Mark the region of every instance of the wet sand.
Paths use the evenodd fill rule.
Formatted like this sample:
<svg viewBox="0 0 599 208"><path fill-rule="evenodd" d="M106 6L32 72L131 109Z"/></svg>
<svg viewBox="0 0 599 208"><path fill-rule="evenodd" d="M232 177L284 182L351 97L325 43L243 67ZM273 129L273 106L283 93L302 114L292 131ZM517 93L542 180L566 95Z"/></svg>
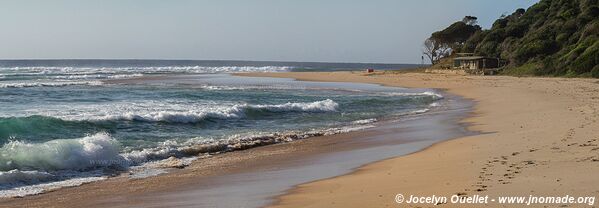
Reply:
<svg viewBox="0 0 599 208"><path fill-rule="evenodd" d="M510 196L552 196L599 197L599 146L599 80L592 79L544 78L526 78L495 76L490 77L412 73L375 73L371 74L340 72L336 73L294 73L248 74L254 76L290 77L305 80L377 83L393 86L438 88L445 89L449 92L475 101L474 115L462 121L471 123L468 129L484 133L438 143L423 151L370 164L360 168L350 174L300 185L278 197L271 207L431 207L434 204L396 204L395 199L396 194L423 196L450 196L456 194L468 196L487 195L491 197ZM594 207L587 204L534 204L530 207ZM504 205L492 202L483 206L496 207L520 207L526 205ZM466 205L440 204L445 207L462 207Z"/></svg>
<svg viewBox="0 0 599 208"><path fill-rule="evenodd" d="M457 96L445 95L444 108L429 112L424 115L405 117L398 121L380 121L376 127L356 132L311 138L292 142L261 147L218 155L195 162L189 167L166 174L143 179L131 179L126 176L120 176L107 180L59 190L39 195L21 198L0 200L0 206L12 207L17 206L40 207L79 207L83 206L104 207L261 207L274 202L273 197L296 185L349 173L360 166L376 161L416 152L437 142L470 134L459 121L468 115L472 103ZM122 82L133 83L140 81L160 82L164 80L175 82L182 82L172 77L153 77L148 79L144 78L126 80ZM185 77L188 85L194 82Z"/></svg>

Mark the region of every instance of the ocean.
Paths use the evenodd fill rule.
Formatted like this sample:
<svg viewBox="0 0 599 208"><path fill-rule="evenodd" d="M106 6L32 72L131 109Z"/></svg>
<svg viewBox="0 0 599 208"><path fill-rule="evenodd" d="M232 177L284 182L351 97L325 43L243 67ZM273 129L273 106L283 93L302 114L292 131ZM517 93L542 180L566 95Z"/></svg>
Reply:
<svg viewBox="0 0 599 208"><path fill-rule="evenodd" d="M109 178L121 174L127 174L133 178L149 177L183 167L200 158L209 160L211 155L265 145L371 128L380 121L402 118L409 115L425 114L439 106L443 96L430 89L409 89L366 84L311 82L280 78L259 78L235 76L230 73L250 72L323 71L377 69L397 69L417 67L413 65L383 64L225 61L147 60L0 60L0 197L24 196Z"/></svg>

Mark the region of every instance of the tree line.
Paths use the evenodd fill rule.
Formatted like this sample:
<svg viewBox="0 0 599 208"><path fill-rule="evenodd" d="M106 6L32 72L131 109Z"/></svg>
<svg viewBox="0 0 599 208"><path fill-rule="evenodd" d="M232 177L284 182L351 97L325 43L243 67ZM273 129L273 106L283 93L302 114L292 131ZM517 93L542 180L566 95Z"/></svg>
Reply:
<svg viewBox="0 0 599 208"><path fill-rule="evenodd" d="M542 0L527 9L520 8L508 15L503 15L493 23L492 27L488 29L482 29L477 23L477 17L467 16L442 30L434 32L424 41L423 54L434 64L454 53L473 53L477 55L503 59L507 64L503 70L505 74L524 75L575 76L588 77L599 77L599 0Z"/></svg>

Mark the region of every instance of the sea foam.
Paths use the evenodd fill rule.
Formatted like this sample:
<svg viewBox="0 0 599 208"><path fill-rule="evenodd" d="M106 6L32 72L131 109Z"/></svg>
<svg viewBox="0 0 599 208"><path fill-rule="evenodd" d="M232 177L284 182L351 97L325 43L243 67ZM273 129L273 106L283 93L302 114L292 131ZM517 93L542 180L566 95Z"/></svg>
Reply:
<svg viewBox="0 0 599 208"><path fill-rule="evenodd" d="M102 81L53 81L35 82L31 82L27 81L29 82L18 82L0 83L0 88L15 88L36 87L58 87L74 85L91 85L93 86L102 85Z"/></svg>
<svg viewBox="0 0 599 208"><path fill-rule="evenodd" d="M9 184L18 183L37 183L51 180L55 176L51 174L46 172L40 171L21 171L16 169L8 171L4 172L0 171L0 184L5 184L5 185Z"/></svg>
<svg viewBox="0 0 599 208"><path fill-rule="evenodd" d="M149 122L186 123L196 123L201 122L207 119L233 119L244 118L251 110L252 114L270 112L274 113L307 112L318 113L336 111L340 105L331 99L326 99L321 101L309 102L291 102L280 104L264 104L260 105L250 104L221 104L203 103L199 104L195 103L180 103L168 101L158 101L136 102L122 104L118 103L81 106L55 106L56 109L45 108L43 112L35 112L35 110L28 112L34 114L72 121L126 121ZM3 115L7 117L13 116L20 117L31 115Z"/></svg>
<svg viewBox="0 0 599 208"><path fill-rule="evenodd" d="M4 72L7 74L21 76L44 75L48 76L57 75L81 75L106 74L141 73L145 74L168 73L221 73L244 72L278 72L291 70L294 67L286 66L213 66L199 66L159 66L137 67L64 67L46 66L24 67L0 67L0 72Z"/></svg>
<svg viewBox="0 0 599 208"><path fill-rule="evenodd" d="M423 92L390 92L384 93L385 95L394 96L431 96L436 99L440 99L444 98L444 96L438 93L430 91L427 91Z"/></svg>
<svg viewBox="0 0 599 208"><path fill-rule="evenodd" d="M119 155L120 147L119 142L105 133L96 134L76 139L63 139L53 140L42 143L30 143L19 141L12 141L4 145L0 149L0 171L8 171L16 169L21 170L40 170L44 171L61 170L83 170L99 166L110 166L114 165L125 166L129 164L123 157ZM105 161L114 161L109 163Z"/></svg>
<svg viewBox="0 0 599 208"><path fill-rule="evenodd" d="M14 183L0 185L0 198L17 197L24 197L24 196L40 194L46 192L55 190L66 187L70 187L79 186L83 184L106 179L108 178L105 176L86 176L87 174L81 174L80 177L71 178L63 180L50 182L41 183L27 186L14 186Z"/></svg>

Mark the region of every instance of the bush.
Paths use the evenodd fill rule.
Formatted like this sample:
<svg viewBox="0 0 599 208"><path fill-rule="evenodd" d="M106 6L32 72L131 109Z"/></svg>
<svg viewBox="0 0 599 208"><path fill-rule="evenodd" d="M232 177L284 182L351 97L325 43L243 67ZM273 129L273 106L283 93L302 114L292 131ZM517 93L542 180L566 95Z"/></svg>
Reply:
<svg viewBox="0 0 599 208"><path fill-rule="evenodd" d="M592 69L591 73L591 77L595 78L599 78L599 65L597 65Z"/></svg>
<svg viewBox="0 0 599 208"><path fill-rule="evenodd" d="M599 7L595 5L596 6L592 6L584 10L582 14L581 13L581 18L587 19L588 20L592 20L598 17L599 17Z"/></svg>
<svg viewBox="0 0 599 208"><path fill-rule="evenodd" d="M478 45L478 46L475 51L476 54L479 54L485 56L496 57L498 56L497 52L498 44L500 43L493 41L485 41Z"/></svg>
<svg viewBox="0 0 599 208"><path fill-rule="evenodd" d="M556 45L554 41L550 40L533 40L533 41L526 43L525 43L519 48L515 51L515 59L519 65L520 64L523 63L532 58L545 54L550 54L554 51L555 45Z"/></svg>
<svg viewBox="0 0 599 208"><path fill-rule="evenodd" d="M584 51L572 64L573 69L578 73L583 73L591 71L591 69L595 68L599 63L599 41L596 41L593 45L587 48Z"/></svg>
<svg viewBox="0 0 599 208"><path fill-rule="evenodd" d="M557 34L556 41L560 44L565 44L568 40L570 36L570 34L566 33L562 33L558 35Z"/></svg>
<svg viewBox="0 0 599 208"><path fill-rule="evenodd" d="M538 64L532 63L528 63L518 67L508 68L505 70L504 70L502 74L514 76L529 76L538 75L537 71L539 68Z"/></svg>
<svg viewBox="0 0 599 208"><path fill-rule="evenodd" d="M506 27L506 34L507 36L516 37L523 37L525 33L526 33L528 29L527 25L525 25L521 23L517 23L515 24L511 24Z"/></svg>

